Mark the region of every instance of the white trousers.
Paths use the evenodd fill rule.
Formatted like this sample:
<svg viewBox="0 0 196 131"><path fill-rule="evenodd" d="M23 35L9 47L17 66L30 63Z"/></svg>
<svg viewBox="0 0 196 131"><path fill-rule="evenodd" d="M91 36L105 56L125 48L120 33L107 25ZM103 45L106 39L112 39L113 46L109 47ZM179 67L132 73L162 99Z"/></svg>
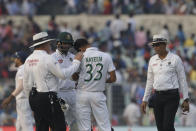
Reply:
<svg viewBox="0 0 196 131"><path fill-rule="evenodd" d="M103 92L93 92L79 91L78 89L76 96L76 109L77 117L78 127L80 131L91 131L91 113L92 113L98 125L99 131L111 131L111 126L109 118L109 115L106 104L106 97Z"/></svg>
<svg viewBox="0 0 196 131"><path fill-rule="evenodd" d="M33 131L33 124L34 120L33 118L31 109L29 103L28 99L20 99L16 101L17 118L16 123L16 131Z"/></svg>
<svg viewBox="0 0 196 131"><path fill-rule="evenodd" d="M75 90L71 90L69 91L59 91L58 93L58 97L62 98L64 100L68 103L69 107L68 111L65 113L65 119L68 124L70 127L71 128L73 128L72 125L75 126L74 123L76 123L76 92Z"/></svg>

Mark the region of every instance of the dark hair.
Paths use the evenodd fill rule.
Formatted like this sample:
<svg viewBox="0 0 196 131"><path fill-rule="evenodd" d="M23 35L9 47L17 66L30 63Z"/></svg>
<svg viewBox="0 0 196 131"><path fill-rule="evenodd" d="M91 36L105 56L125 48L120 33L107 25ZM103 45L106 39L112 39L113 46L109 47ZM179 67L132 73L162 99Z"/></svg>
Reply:
<svg viewBox="0 0 196 131"><path fill-rule="evenodd" d="M74 42L74 49L77 51L79 51L79 48L84 47L82 46L88 45L88 41L86 39L82 38L78 39Z"/></svg>

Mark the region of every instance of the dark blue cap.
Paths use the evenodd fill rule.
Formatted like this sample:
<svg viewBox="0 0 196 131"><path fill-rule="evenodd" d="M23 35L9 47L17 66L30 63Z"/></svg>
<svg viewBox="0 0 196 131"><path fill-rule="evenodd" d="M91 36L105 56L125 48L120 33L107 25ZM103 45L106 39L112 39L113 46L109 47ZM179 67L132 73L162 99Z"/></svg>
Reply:
<svg viewBox="0 0 196 131"><path fill-rule="evenodd" d="M15 53L14 56L15 58L19 58L20 59L23 64L28 56L28 53L27 53L23 51L19 51Z"/></svg>

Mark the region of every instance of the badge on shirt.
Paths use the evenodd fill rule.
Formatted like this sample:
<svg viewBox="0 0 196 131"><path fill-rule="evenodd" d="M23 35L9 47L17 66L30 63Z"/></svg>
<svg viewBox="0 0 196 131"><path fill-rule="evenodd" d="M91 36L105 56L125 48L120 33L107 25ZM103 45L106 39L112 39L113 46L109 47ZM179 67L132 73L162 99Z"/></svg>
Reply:
<svg viewBox="0 0 196 131"><path fill-rule="evenodd" d="M157 66L157 63L156 63L151 66Z"/></svg>
<svg viewBox="0 0 196 131"><path fill-rule="evenodd" d="M171 62L168 62L168 65L171 65Z"/></svg>
<svg viewBox="0 0 196 131"><path fill-rule="evenodd" d="M58 61L60 64L64 62L62 61L64 60L60 59Z"/></svg>
<svg viewBox="0 0 196 131"><path fill-rule="evenodd" d="M73 61L72 57L71 59L70 57L70 61Z"/></svg>

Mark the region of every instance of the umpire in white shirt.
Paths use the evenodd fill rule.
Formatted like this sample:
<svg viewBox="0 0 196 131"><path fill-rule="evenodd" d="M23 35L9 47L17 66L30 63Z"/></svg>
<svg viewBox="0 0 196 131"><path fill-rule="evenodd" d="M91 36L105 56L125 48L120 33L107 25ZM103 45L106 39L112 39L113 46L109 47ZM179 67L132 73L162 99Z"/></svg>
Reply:
<svg viewBox="0 0 196 131"><path fill-rule="evenodd" d="M34 115L36 124L36 131L48 131L49 127L54 131L65 131L66 127L64 115L62 110L61 109L57 96L58 86L58 78L65 79L69 78L75 71L77 71L80 64L80 60L82 59L82 53L78 53L72 63L71 67L62 69L49 53L51 52L51 48L50 43L53 39L50 39L47 33L48 32L40 32L42 33L35 34L33 37L34 44L30 47L34 49L33 53L29 56L25 62L24 67L24 78L23 80L24 88L27 93L30 92L29 97L29 101L32 111L34 111Z"/></svg>
<svg viewBox="0 0 196 131"><path fill-rule="evenodd" d="M70 128L70 131L78 131L77 125L76 122L76 106L75 108L76 100L76 89L75 91L76 83L71 79L67 79L65 80L59 79L58 88L59 88L58 95L61 98L66 101L66 102L69 106L68 110L65 113L65 117L66 121ZM58 62L61 68L66 68L70 67L74 58L74 54L72 54L69 50L73 45L74 40L73 39L71 34L67 32L62 32L58 35L57 40L57 46L56 53L55 51L52 55L54 59Z"/></svg>
<svg viewBox="0 0 196 131"><path fill-rule="evenodd" d="M147 103L151 94L152 88L154 88L155 92L154 96L153 97L153 105L155 118L158 131L175 131L174 125L174 121L175 117L179 104L180 97L179 92L180 91L182 92L184 101L183 100L182 107L183 111L189 111L188 85L187 85L185 73L183 64L181 58L175 54L171 53L166 50L167 43L167 39L162 35L154 35L153 37L153 41L151 44L156 53L156 55L152 56L149 62L148 68L147 79L146 87L143 99L142 105L141 105L143 113L146 113L146 109Z"/></svg>

